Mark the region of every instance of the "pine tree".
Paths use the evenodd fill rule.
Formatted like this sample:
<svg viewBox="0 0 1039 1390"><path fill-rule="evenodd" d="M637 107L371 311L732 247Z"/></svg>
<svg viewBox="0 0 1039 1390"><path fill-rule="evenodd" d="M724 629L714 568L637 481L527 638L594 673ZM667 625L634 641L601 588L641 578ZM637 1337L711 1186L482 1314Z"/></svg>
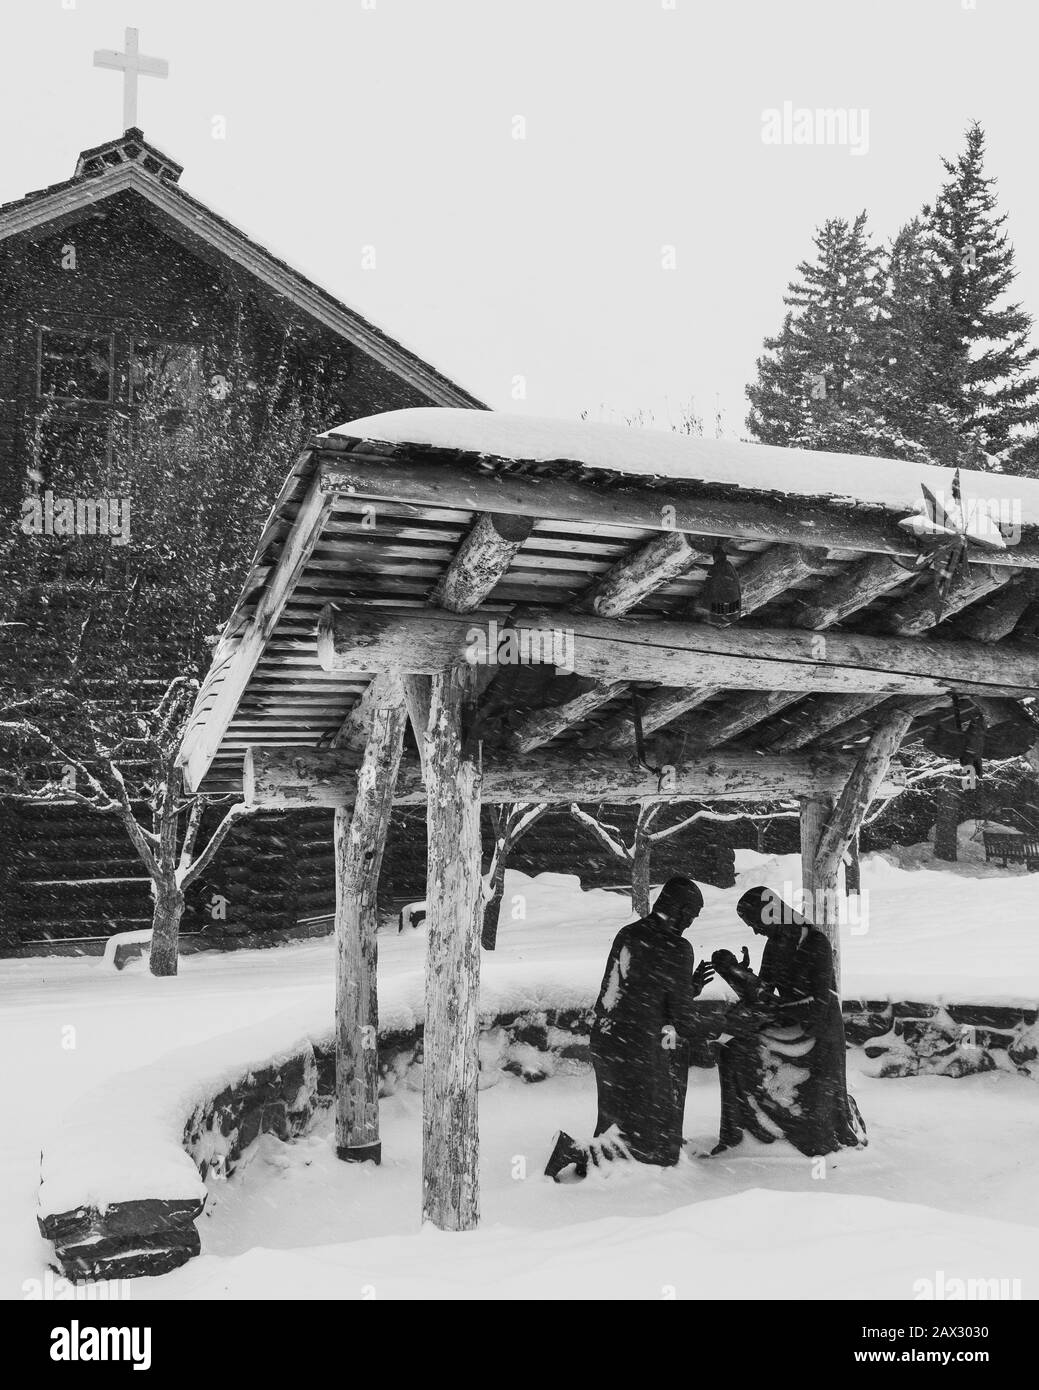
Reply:
<svg viewBox="0 0 1039 1390"><path fill-rule="evenodd" d="M942 160L948 177L931 208L924 207L928 246L936 271L931 331L939 359L934 399L951 413L962 436L976 435L984 451L1004 465L1022 434L1039 425L1039 376L1031 370L1039 358L1039 350L1027 344L1032 318L1016 303L1005 303L1005 297L1016 276L1013 249L1005 233L1006 214L996 213L995 179L984 177L985 139L977 121L968 128L966 150L954 161Z"/></svg>
<svg viewBox="0 0 1039 1390"><path fill-rule="evenodd" d="M944 358L938 342L937 320L945 311L944 299L937 293L938 271L923 222L918 217L900 229L885 258L874 333L875 353L862 391L876 420L875 452L887 456L957 465L963 461L963 441L954 412L941 402L940 384Z"/></svg>
<svg viewBox="0 0 1039 1390"><path fill-rule="evenodd" d="M877 423L870 408L868 387L875 375L879 249L871 246L864 211L850 225L845 219L830 219L813 235L817 258L801 263L784 299L788 311L779 335L764 342L766 354L757 361L758 380L746 389L752 407L746 424L761 442L826 450L869 452Z"/></svg>

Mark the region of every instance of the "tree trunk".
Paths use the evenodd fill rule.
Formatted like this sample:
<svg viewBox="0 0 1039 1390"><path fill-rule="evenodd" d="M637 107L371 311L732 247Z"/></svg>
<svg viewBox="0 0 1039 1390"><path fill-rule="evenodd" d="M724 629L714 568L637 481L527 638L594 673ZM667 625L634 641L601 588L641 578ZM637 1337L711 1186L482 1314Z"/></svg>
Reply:
<svg viewBox="0 0 1039 1390"><path fill-rule="evenodd" d="M149 961L150 972L157 977L176 976L178 968L179 927L185 904L184 894L171 877L153 885L153 903L152 934Z"/></svg>
<svg viewBox="0 0 1039 1390"><path fill-rule="evenodd" d="M511 844L506 841L498 845L494 873L492 879L492 896L484 908L481 944L485 950L492 951L496 948L496 940L502 904L506 863Z"/></svg>
<svg viewBox="0 0 1039 1390"><path fill-rule="evenodd" d="M427 937L423 1085L423 1218L443 1230L474 1230L479 1216L479 1153L478 1120L480 927L482 915L480 800L481 770L471 754L463 752L467 722L475 696L477 667L468 666L433 676L426 753L428 853L427 870Z"/></svg>
<svg viewBox="0 0 1039 1390"><path fill-rule="evenodd" d="M937 816L935 830L934 852L936 857L948 862L956 862L958 856L957 833L960 816L961 789L953 784L940 786L937 798Z"/></svg>

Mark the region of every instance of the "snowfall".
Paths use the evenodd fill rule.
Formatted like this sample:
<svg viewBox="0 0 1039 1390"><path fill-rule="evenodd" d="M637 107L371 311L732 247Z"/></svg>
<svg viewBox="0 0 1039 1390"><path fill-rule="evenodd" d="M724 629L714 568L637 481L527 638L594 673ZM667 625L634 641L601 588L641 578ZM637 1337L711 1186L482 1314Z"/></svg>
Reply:
<svg viewBox="0 0 1039 1390"><path fill-rule="evenodd" d="M122 1282L108 1296L150 1298L921 1298L941 1279L1015 1279L1025 1299L1039 1294L1039 1085L1003 1069L965 1078L876 1079L861 1050L849 1056L849 1082L869 1126L870 1146L818 1162L782 1145L752 1144L718 1158L696 1158L717 1136L718 1086L715 1071L692 1070L685 1124L691 1152L671 1171L617 1162L579 1182L554 1184L541 1174L555 1129L588 1138L595 1122L594 1083L589 1073L561 1072L536 1085L508 1075L480 1092L482 1215L478 1232L452 1235L421 1225L421 1092L405 1085L381 1102L382 1166L336 1161L327 1114L308 1135L289 1143L262 1136L228 1180L209 1179L200 1257L166 1276ZM6 1120L0 1140L0 1297L72 1296L46 1269L52 1251L36 1230L41 1151L64 1126L87 1123L113 1158L89 1194L97 1201L147 1194L163 1164L194 1166L169 1140L198 1099L306 1037L328 1036L333 1009L333 942L327 939L265 951L188 956L175 979L154 980L141 960L118 972L98 958L39 958L0 962ZM965 863L939 867L926 847L863 858L863 915L843 935L844 994L860 998L1011 1004L1034 1008L1039 1000L1039 881L1022 869L1002 870L979 862L977 842L967 841ZM603 891L582 892L575 878L509 874L497 952L482 957L483 1009L586 1005L594 998L612 935L632 916L626 897ZM734 916L738 893L761 881L789 894L798 887L798 860L738 853L735 889L705 889L706 908L689 934L697 957L719 946L760 948ZM409 1026L422 1010L423 933L392 929L379 937L382 1026ZM708 995L727 996L717 980Z"/></svg>

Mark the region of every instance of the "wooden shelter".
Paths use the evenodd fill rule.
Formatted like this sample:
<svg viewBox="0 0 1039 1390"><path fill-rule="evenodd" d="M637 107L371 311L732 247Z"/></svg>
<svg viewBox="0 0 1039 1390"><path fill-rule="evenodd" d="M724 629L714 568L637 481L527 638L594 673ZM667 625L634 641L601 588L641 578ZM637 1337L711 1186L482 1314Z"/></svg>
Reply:
<svg viewBox="0 0 1039 1390"><path fill-rule="evenodd" d="M973 759L981 727L1011 729L1031 747L1039 736L1028 702L1039 689L1039 648L1031 619L1039 570L1039 482L986 474L953 474L913 463L813 453L644 431L448 409L403 411L363 420L316 438L294 467L264 532L245 591L219 645L181 750L187 785L215 793L240 792L254 808L327 807L335 816L337 892L337 1146L343 1158L378 1158L376 892L387 823L393 804L427 804L428 856L423 1215L445 1229L470 1229L478 1219L477 1066L482 803L800 798L805 887L814 894L816 920L840 946L833 909L840 865L872 800L898 786L892 763L901 743L952 717L969 728ZM711 602L724 590L731 601L738 580L734 612Z"/></svg>

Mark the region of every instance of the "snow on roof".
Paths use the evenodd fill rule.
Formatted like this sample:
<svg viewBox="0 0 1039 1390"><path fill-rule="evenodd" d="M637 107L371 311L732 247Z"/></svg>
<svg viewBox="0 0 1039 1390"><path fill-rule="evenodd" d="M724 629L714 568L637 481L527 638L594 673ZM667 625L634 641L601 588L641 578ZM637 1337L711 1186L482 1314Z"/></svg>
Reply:
<svg viewBox="0 0 1039 1390"><path fill-rule="evenodd" d="M640 476L679 479L711 485L730 485L753 491L780 492L890 510L902 516L921 508L923 483L945 503L951 497L952 469L901 460L795 449L733 440L701 438L662 430L454 408L415 408L372 416L339 426L328 434L400 444L422 445L530 462L574 461L589 468ZM972 499L996 504L991 510L1019 525L1039 525L1039 481L996 473L960 470L964 506Z"/></svg>

